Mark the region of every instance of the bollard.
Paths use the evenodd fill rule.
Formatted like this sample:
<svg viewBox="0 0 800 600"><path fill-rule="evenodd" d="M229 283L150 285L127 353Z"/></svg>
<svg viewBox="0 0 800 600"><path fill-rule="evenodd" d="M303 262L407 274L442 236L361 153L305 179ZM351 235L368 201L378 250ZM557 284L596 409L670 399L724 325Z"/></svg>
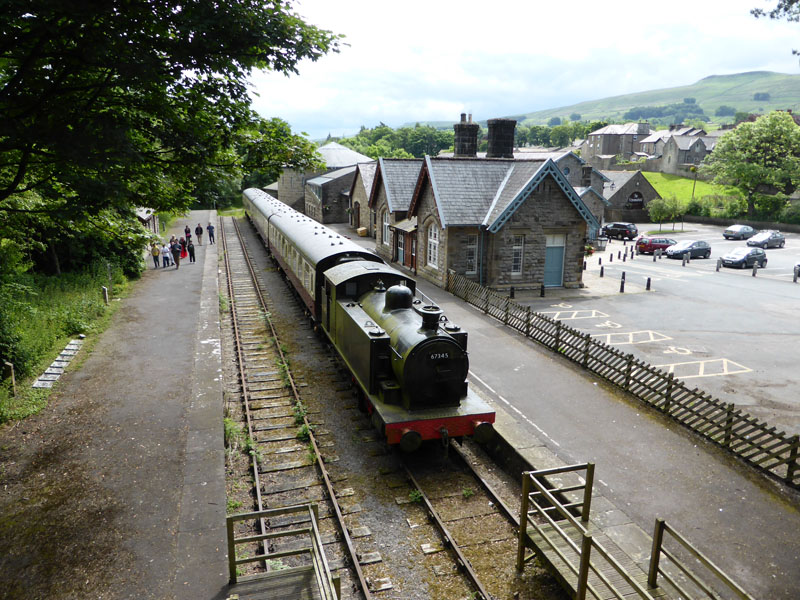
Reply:
<svg viewBox="0 0 800 600"><path fill-rule="evenodd" d="M618 251L618 259L621 259L622 257L622 252L620 251Z"/></svg>
<svg viewBox="0 0 800 600"><path fill-rule="evenodd" d="M623 254L622 258L623 262L626 262L627 257L627 253L625 254Z"/></svg>
<svg viewBox="0 0 800 600"><path fill-rule="evenodd" d="M14 367L12 363L8 362L4 362L5 371L6 373L6 377L10 378L11 384L11 388L12 396L16 398L16 387Z"/></svg>
<svg viewBox="0 0 800 600"><path fill-rule="evenodd" d="M585 259L583 262L583 270L586 271L587 269L587 262Z"/></svg>
<svg viewBox="0 0 800 600"><path fill-rule="evenodd" d="M515 288L516 287L512 286L510 288L509 298L514 299L515 297Z"/></svg>
<svg viewBox="0 0 800 600"><path fill-rule="evenodd" d="M646 281L646 291L650 291L651 289L651 279L649 276Z"/></svg>
<svg viewBox="0 0 800 600"><path fill-rule="evenodd" d="M609 256L609 263L613 262L613 254L612 252Z"/></svg>
<svg viewBox="0 0 800 600"><path fill-rule="evenodd" d="M602 266L601 265L599 277L600 275L601 279L604 275L604 267Z"/></svg>
<svg viewBox="0 0 800 600"><path fill-rule="evenodd" d="M721 258L718 258L716 264L716 271L719 272L721 268L722 262Z"/></svg>
<svg viewBox="0 0 800 600"><path fill-rule="evenodd" d="M657 258L657 254L658 250L655 250L653 254L653 262L656 262Z"/></svg>
<svg viewBox="0 0 800 600"><path fill-rule="evenodd" d="M602 265L602 257L598 257L598 265Z"/></svg>
<svg viewBox="0 0 800 600"><path fill-rule="evenodd" d="M626 279L626 272L623 271L621 274L621 279L624 280Z"/></svg>
<svg viewBox="0 0 800 600"><path fill-rule="evenodd" d="M109 298L108 289L106 286L102 286L102 291L105 304L108 305L109 303Z"/></svg>
<svg viewBox="0 0 800 600"><path fill-rule="evenodd" d="M631 260L635 259L634 258L635 253L632 251L630 255Z"/></svg>
<svg viewBox="0 0 800 600"><path fill-rule="evenodd" d="M758 269L758 262L756 261L754 261L752 271L752 277L756 277Z"/></svg>
<svg viewBox="0 0 800 600"><path fill-rule="evenodd" d="M798 265L794 267L793 272L793 283L797 283L798 277L800 274L800 265Z"/></svg>
<svg viewBox="0 0 800 600"><path fill-rule="evenodd" d="M620 290L619 288L620 293L624 293L625 283L624 271L620 280Z"/></svg>
<svg viewBox="0 0 800 600"><path fill-rule="evenodd" d="M545 297L545 287L544 283L541 284L540 293L540 297Z"/></svg>

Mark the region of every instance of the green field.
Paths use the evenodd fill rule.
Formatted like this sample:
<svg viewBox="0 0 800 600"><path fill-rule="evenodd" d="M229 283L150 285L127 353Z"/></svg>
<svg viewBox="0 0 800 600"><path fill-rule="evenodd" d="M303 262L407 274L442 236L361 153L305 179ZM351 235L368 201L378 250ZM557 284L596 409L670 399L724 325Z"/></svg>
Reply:
<svg viewBox="0 0 800 600"><path fill-rule="evenodd" d="M694 179L673 175L655 172L643 172L643 174L662 198L669 198L674 196L685 206L692 198ZM724 196L743 196L737 188L697 180L694 192L694 198L699 199L705 196L713 195Z"/></svg>

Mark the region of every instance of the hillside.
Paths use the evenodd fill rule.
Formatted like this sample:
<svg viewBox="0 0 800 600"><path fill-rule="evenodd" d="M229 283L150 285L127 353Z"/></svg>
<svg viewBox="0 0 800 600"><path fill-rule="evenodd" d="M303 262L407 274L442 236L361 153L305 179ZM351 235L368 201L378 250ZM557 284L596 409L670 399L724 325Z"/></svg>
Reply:
<svg viewBox="0 0 800 600"><path fill-rule="evenodd" d="M583 121L605 120L612 122L622 122L626 120L623 116L630 109L643 106L659 106L681 103L685 97L695 98L697 103L714 122L731 122L733 117L714 117L715 110L722 105L733 107L737 112L764 113L777 109L791 109L795 112L800 112L800 75L794 75L762 71L729 75L712 75L690 85L642 92L583 102L567 106L515 115L506 115L524 125L545 125L554 116L567 121L572 113L579 113ZM756 101L753 96L757 93L770 95L769 101ZM452 123L430 122L435 127L452 127ZM486 121L479 121L483 127Z"/></svg>

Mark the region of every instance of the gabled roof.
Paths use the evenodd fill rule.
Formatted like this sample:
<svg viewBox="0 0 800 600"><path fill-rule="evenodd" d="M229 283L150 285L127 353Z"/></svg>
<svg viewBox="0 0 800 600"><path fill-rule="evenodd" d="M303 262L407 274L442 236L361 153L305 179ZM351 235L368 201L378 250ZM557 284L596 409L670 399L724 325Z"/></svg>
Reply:
<svg viewBox="0 0 800 600"><path fill-rule="evenodd" d="M387 200L389 212L408 211L423 161L422 159L401 159L379 158L369 202L370 208L374 206L380 186L383 186Z"/></svg>
<svg viewBox="0 0 800 600"><path fill-rule="evenodd" d="M671 138L677 146L679 150L688 150L697 143L703 140L703 138L689 135L676 135Z"/></svg>
<svg viewBox="0 0 800 600"><path fill-rule="evenodd" d="M604 204L610 206L611 202L598 192L595 188L591 187L574 187L576 192L582 200L588 195L593 195L600 199Z"/></svg>
<svg viewBox="0 0 800 600"><path fill-rule="evenodd" d="M635 135L639 133L639 123L627 123L625 124L611 124L590 133L587 135ZM648 125L647 134L649 135L651 132Z"/></svg>
<svg viewBox="0 0 800 600"><path fill-rule="evenodd" d="M361 185L368 199L369 198L372 188L377 165L377 160L364 163L359 163L356 167L356 175L351 185L350 194L351 198L354 194L356 185Z"/></svg>
<svg viewBox="0 0 800 600"><path fill-rule="evenodd" d="M373 159L335 142L331 142L316 149L322 157L328 169L336 169L349 166L353 166L359 163L367 162Z"/></svg>
<svg viewBox="0 0 800 600"><path fill-rule="evenodd" d="M607 176L608 180L604 185L603 194L606 198L610 198L629 181L639 173L639 171L603 171L603 174Z"/></svg>
<svg viewBox="0 0 800 600"><path fill-rule="evenodd" d="M539 184L547 177L553 178L587 223L596 226L600 225L553 160L476 159L432 158L426 156L409 210L409 216L415 215L425 182L430 181L441 226L483 226L493 233L497 232L529 197Z"/></svg>

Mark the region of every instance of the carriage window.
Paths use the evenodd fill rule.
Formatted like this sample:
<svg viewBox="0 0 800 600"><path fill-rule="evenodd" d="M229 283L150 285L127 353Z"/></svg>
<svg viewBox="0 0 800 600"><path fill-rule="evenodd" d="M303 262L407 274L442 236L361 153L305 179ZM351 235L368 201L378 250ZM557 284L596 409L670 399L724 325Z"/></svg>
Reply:
<svg viewBox="0 0 800 600"><path fill-rule="evenodd" d="M357 282L353 281L348 281L345 285L345 296L353 298L357 296Z"/></svg>

